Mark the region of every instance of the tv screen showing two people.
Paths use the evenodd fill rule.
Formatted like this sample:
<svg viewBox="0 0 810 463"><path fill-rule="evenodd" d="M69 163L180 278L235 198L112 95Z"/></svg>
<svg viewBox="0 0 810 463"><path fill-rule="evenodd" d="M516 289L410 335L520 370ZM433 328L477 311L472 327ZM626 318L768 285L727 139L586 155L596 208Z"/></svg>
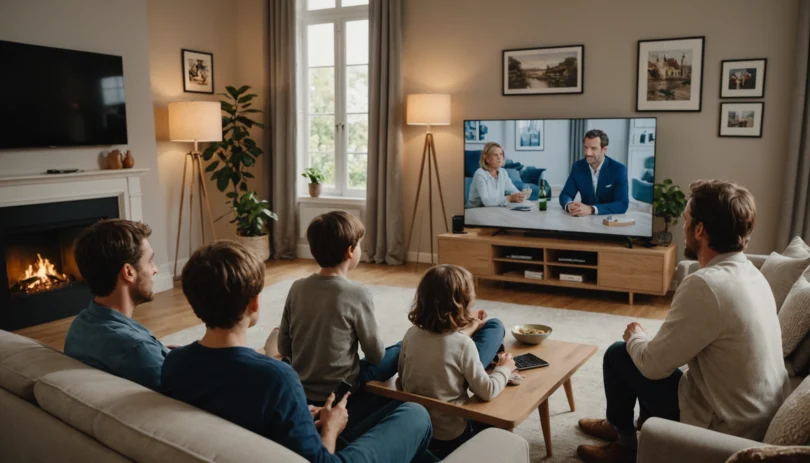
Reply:
<svg viewBox="0 0 810 463"><path fill-rule="evenodd" d="M465 226L615 235L638 237L652 237L652 205L655 168L656 118L612 118L606 119L484 120L465 120L464 127Z"/></svg>

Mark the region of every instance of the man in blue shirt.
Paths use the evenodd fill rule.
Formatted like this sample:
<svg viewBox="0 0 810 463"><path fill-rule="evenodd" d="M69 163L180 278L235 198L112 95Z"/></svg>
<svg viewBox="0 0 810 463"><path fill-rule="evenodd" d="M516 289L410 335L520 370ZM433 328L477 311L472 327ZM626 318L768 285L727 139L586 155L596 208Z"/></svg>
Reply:
<svg viewBox="0 0 810 463"><path fill-rule="evenodd" d="M337 439L348 423L347 394L336 405L334 392L328 397L323 408L309 406L300 379L290 365L260 354L246 346L248 328L255 325L259 316L259 295L264 285L264 264L240 244L232 241L218 241L201 248L192 255L182 272L183 291L195 313L206 325L206 332L201 340L172 351L164 362L161 389L164 394L210 412L278 443L313 462L369 462L404 463L433 457L426 450L432 436L431 422L427 411L418 404L402 404L378 423L343 448L338 448Z"/></svg>
<svg viewBox="0 0 810 463"><path fill-rule="evenodd" d="M158 272L154 262L154 253L147 239L151 234L151 229L145 224L119 219L101 221L86 228L76 240L74 254L76 262L83 279L95 296L88 308L78 314L71 325L65 341L64 352L88 365L137 383L154 390L159 388L162 365L169 349L158 341L148 329L131 318L136 305L153 300L153 276Z"/></svg>
<svg viewBox="0 0 810 463"><path fill-rule="evenodd" d="M584 158L573 163L569 176L559 197L560 204L571 216L578 216L616 214L623 214L627 211L629 203L629 194L628 175L626 166L606 155L608 148L609 140L606 133L599 129L587 131L583 140L583 150ZM573 201L578 192L581 197L581 202Z"/></svg>

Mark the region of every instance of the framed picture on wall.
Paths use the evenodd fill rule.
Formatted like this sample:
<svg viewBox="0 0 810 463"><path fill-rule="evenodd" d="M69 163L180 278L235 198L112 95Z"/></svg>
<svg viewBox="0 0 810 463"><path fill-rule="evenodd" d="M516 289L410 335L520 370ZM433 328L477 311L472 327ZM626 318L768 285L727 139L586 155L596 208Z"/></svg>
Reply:
<svg viewBox="0 0 810 463"><path fill-rule="evenodd" d="M747 137L758 138L762 136L762 129L764 110L764 102L746 102L744 103L721 103L720 108L719 131L718 135L721 137Z"/></svg>
<svg viewBox="0 0 810 463"><path fill-rule="evenodd" d="M184 92L214 94L213 58L213 54L211 53L182 49L181 56Z"/></svg>
<svg viewBox="0 0 810 463"><path fill-rule="evenodd" d="M515 150L520 151L544 151L544 120L517 120L515 123Z"/></svg>
<svg viewBox="0 0 810 463"><path fill-rule="evenodd" d="M504 50L502 66L503 70L503 95L507 96L520 95L583 94L584 51L584 45L522 49Z"/></svg>
<svg viewBox="0 0 810 463"><path fill-rule="evenodd" d="M638 41L637 74L637 112L649 111L670 112L688 111L699 112L702 108L702 92L703 64L705 37L689 37L670 39L646 40Z"/></svg>
<svg viewBox="0 0 810 463"><path fill-rule="evenodd" d="M465 120L464 123L464 135L466 143L474 143L478 141L478 121L470 120Z"/></svg>
<svg viewBox="0 0 810 463"><path fill-rule="evenodd" d="M725 60L721 62L721 71L720 94L721 98L760 98L764 97L766 71L767 59L763 58L758 59L740 60Z"/></svg>

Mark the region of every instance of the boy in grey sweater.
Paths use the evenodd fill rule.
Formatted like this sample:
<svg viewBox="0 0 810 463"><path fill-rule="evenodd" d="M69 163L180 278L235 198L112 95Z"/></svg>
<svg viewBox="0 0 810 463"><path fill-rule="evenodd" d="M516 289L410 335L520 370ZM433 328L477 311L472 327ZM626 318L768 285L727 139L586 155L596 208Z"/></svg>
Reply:
<svg viewBox="0 0 810 463"><path fill-rule="evenodd" d="M354 386L348 405L350 421L343 436L348 442L361 433L371 421L379 421L395 408L396 404L363 391L363 385L370 380L386 381L397 373L400 344L385 349L375 317L373 298L365 287L347 278L347 274L358 265L361 255L360 244L365 232L363 224L355 217L343 211L335 211L316 217L309 225L307 235L312 255L321 267L319 272L295 282L290 289L284 309L278 333L278 352L287 358L300 377L308 402L319 407L344 379ZM361 360L357 347L361 347L366 357ZM355 428L364 421L362 428L357 433Z"/></svg>

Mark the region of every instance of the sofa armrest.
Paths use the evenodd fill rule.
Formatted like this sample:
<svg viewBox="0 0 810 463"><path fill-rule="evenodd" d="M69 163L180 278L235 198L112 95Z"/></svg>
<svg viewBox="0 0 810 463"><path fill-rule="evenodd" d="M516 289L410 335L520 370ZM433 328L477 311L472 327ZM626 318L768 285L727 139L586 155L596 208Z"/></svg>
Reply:
<svg viewBox="0 0 810 463"><path fill-rule="evenodd" d="M746 254L746 256L757 268L761 268L764 263L768 257L768 255L750 254Z"/></svg>
<svg viewBox="0 0 810 463"><path fill-rule="evenodd" d="M526 440L516 434L495 428L488 428L472 438L447 457L443 462L450 463L490 462L507 463L529 463L529 446Z"/></svg>
<svg viewBox="0 0 810 463"><path fill-rule="evenodd" d="M644 422L639 438L638 456L637 463L680 463L684 462L723 463L736 452L748 448L765 446L765 444L677 422L656 418L652 418Z"/></svg>

